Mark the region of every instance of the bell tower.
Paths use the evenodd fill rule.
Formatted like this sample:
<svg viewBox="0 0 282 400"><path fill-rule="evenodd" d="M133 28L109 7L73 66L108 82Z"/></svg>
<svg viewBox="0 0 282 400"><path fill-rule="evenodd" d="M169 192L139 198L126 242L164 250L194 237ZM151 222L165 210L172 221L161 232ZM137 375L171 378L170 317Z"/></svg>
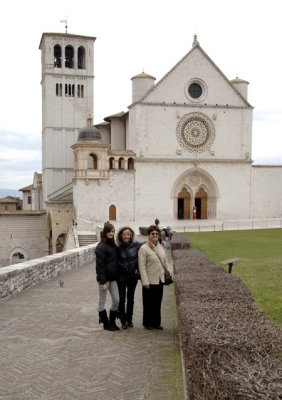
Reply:
<svg viewBox="0 0 282 400"><path fill-rule="evenodd" d="M42 165L43 197L45 202L50 194L71 182L73 174L73 153L71 146L76 143L79 131L89 116L93 116L94 84L94 43L96 38L65 33L43 33L40 44L42 73L41 81L42 89Z"/></svg>

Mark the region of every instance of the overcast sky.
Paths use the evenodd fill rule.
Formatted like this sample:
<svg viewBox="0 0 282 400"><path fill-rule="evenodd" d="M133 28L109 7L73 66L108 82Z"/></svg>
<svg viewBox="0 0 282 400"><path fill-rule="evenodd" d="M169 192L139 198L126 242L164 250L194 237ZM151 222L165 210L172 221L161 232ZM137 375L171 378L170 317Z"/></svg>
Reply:
<svg viewBox="0 0 282 400"><path fill-rule="evenodd" d="M234 1L218 0L175 0L168 3L158 0L98 0L58 0L12 0L2 4L0 13L1 55L0 71L1 75L0 154L0 187L17 189L32 183L34 171L41 172L41 64L39 44L43 32L65 32L64 23L60 23L67 15L69 33L97 37L94 47L95 58L94 63L94 120L96 124L108 115L126 110L131 102L131 77L143 71L160 79L192 48L193 34L197 34L200 45L229 79L233 79L237 76L250 82L248 101L254 106L253 137L253 157L255 163L282 164L282 103L281 99L282 79L282 32L280 0L238 0Z"/></svg>

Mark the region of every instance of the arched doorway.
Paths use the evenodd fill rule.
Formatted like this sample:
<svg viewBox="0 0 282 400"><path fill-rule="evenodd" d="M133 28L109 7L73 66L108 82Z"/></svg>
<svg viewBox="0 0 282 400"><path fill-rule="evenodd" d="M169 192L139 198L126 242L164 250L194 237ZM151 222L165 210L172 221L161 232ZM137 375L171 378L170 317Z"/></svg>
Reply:
<svg viewBox="0 0 282 400"><path fill-rule="evenodd" d="M180 219L189 219L190 217L190 198L191 200L190 194L185 187L178 193L178 199L177 218Z"/></svg>
<svg viewBox="0 0 282 400"><path fill-rule="evenodd" d="M67 234L63 233L61 234L57 237L56 244L56 253L62 252L64 249L65 242L66 236L66 235Z"/></svg>
<svg viewBox="0 0 282 400"><path fill-rule="evenodd" d="M184 216L184 197L190 195L190 206L188 218L193 219L192 210L193 206L197 206L197 219L207 219L216 218L217 210L217 203L219 196L218 186L214 178L210 174L210 173L198 167L194 167L182 173L176 180L173 186L172 185L171 195L173 199L173 214L176 219L184 219L188 213ZM185 187L186 193L182 191ZM183 210L181 213L181 205ZM188 202L187 198L186 202Z"/></svg>
<svg viewBox="0 0 282 400"><path fill-rule="evenodd" d="M109 220L115 221L116 219L116 207L115 205L111 205L109 208Z"/></svg>
<svg viewBox="0 0 282 400"><path fill-rule="evenodd" d="M9 261L10 265L11 265L23 262L29 260L28 252L23 248L21 247L17 247L13 249L12 249L9 254Z"/></svg>
<svg viewBox="0 0 282 400"><path fill-rule="evenodd" d="M195 205L197 209L197 219L207 219L207 212L208 198L207 194L203 188L200 188L197 192L195 196Z"/></svg>

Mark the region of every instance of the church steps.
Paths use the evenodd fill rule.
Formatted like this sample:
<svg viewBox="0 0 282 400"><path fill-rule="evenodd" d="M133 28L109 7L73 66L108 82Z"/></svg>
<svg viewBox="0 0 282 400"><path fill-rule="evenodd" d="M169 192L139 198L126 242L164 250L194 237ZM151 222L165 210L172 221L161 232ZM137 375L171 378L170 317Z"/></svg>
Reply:
<svg viewBox="0 0 282 400"><path fill-rule="evenodd" d="M86 246L97 242L97 235L93 233L94 234L84 234L78 233L78 236L79 246Z"/></svg>

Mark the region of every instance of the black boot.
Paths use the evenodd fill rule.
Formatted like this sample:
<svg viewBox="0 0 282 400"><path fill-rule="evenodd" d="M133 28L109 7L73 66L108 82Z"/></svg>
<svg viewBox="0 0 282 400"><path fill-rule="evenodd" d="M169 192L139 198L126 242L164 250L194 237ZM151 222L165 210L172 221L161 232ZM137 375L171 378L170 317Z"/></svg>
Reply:
<svg viewBox="0 0 282 400"><path fill-rule="evenodd" d="M106 310L102 310L104 311L99 312L99 324L102 323L103 323L103 326L104 330L114 331L115 330L114 328L109 322Z"/></svg>
<svg viewBox="0 0 282 400"><path fill-rule="evenodd" d="M118 316L118 312L116 311L110 310L110 313L109 322L111 326L114 330L119 330L121 329L117 326L115 321Z"/></svg>

